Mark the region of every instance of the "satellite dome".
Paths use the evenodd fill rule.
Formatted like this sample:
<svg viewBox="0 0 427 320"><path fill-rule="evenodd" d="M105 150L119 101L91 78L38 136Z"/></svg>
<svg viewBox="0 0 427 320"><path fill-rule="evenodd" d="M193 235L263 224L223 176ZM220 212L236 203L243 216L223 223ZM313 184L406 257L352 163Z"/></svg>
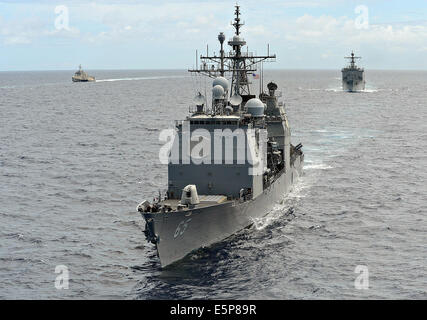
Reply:
<svg viewBox="0 0 427 320"><path fill-rule="evenodd" d="M237 94L234 94L230 99L230 104L233 106L239 106L242 102L243 100L241 96Z"/></svg>
<svg viewBox="0 0 427 320"><path fill-rule="evenodd" d="M254 117L260 117L264 116L264 111L265 107L263 102L257 98L252 98L246 103L246 107L249 114L250 114Z"/></svg>
<svg viewBox="0 0 427 320"><path fill-rule="evenodd" d="M213 83L213 87L220 85L222 88L223 86L224 91L227 91L229 88L229 82L226 78L222 77L218 77L214 79Z"/></svg>
<svg viewBox="0 0 427 320"><path fill-rule="evenodd" d="M204 104L205 102L205 97L199 92L193 100L194 103L198 106L200 106Z"/></svg>
<svg viewBox="0 0 427 320"><path fill-rule="evenodd" d="M224 88L220 85L215 85L212 90L212 95L214 99L223 99L224 97L225 92Z"/></svg>

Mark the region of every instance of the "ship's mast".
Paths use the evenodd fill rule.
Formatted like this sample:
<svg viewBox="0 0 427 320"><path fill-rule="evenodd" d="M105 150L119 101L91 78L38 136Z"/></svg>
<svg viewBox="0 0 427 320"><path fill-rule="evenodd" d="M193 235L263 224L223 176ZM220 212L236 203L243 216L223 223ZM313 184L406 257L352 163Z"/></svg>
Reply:
<svg viewBox="0 0 427 320"><path fill-rule="evenodd" d="M223 45L226 38L223 32L220 32L219 36L218 34L218 39L220 43L221 47L220 52L220 75L223 76L224 76L225 71L224 70L224 66L225 56L224 49Z"/></svg>
<svg viewBox="0 0 427 320"><path fill-rule="evenodd" d="M232 83L232 91L234 90L235 93L241 95L245 91L246 94L250 94L250 90L247 76L245 59L244 58L241 51L242 47L246 45L246 43L243 38L240 37L240 27L244 25L244 24L240 22L240 8L237 4L236 6L234 23L232 24L235 28L235 36L228 43L233 49L235 57L232 61L233 68Z"/></svg>
<svg viewBox="0 0 427 320"><path fill-rule="evenodd" d="M244 24L241 22L240 15L240 6L236 5L235 8L235 17L232 23L235 29L235 35L227 43L232 47L232 51L225 55L223 44L226 36L221 32L218 37L218 39L221 45L220 56L210 56L207 52L207 56L200 56L202 63L200 68L192 69L188 70L189 72L198 73L214 78L218 76L223 76L227 73L232 73L232 81L230 93L230 97L236 94L243 96L250 96L250 82L247 75L257 71L257 64L267 60L268 61L272 61L277 56L268 54L264 56L256 56L249 52L243 52L242 47L246 46L246 41L240 36L241 28Z"/></svg>
<svg viewBox="0 0 427 320"><path fill-rule="evenodd" d="M353 50L350 57L345 57L345 59L350 59L350 67L354 69L355 67L356 69L355 60L356 59L361 59L361 57L355 57Z"/></svg>

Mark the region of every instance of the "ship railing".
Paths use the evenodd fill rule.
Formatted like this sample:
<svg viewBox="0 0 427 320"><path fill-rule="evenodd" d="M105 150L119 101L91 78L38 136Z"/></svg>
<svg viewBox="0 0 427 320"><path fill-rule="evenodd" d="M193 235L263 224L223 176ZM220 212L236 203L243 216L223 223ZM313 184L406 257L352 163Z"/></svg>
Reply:
<svg viewBox="0 0 427 320"><path fill-rule="evenodd" d="M251 200L252 200L253 196L252 190L249 188L244 188L246 189L241 189L239 193L239 197L238 200L240 203L245 202Z"/></svg>

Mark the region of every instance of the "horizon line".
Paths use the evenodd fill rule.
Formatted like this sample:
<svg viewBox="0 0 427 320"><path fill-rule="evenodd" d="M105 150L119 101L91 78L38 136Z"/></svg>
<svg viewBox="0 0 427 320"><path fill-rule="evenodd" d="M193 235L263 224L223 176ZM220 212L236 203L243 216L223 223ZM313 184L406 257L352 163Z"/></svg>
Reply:
<svg viewBox="0 0 427 320"><path fill-rule="evenodd" d="M84 70L99 71L189 71L185 68L160 68L156 69L150 68L138 68L134 69L126 68L113 68L89 69L89 68ZM279 68L266 68L263 70L276 71L337 71L341 71L342 67L340 68ZM5 72L56 72L63 71L72 72L77 69L14 69L12 70L0 70L0 73ZM423 71L427 71L427 69L415 69L407 68L409 69L401 68L396 69L380 68L376 68L368 69L364 67L365 71Z"/></svg>

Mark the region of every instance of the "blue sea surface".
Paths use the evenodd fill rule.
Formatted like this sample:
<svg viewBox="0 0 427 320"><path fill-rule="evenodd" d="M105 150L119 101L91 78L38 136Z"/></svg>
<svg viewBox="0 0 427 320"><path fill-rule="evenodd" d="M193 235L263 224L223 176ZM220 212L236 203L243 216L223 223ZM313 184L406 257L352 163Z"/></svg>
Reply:
<svg viewBox="0 0 427 320"><path fill-rule="evenodd" d="M341 90L340 71L314 71L266 70L264 83L274 80L282 91L295 145L301 142L305 153L304 175L265 218L256 221L253 226L220 243L193 253L170 269L162 270L153 245L146 242L143 232L145 223L134 207L143 199L151 199L167 186L167 167L159 162L160 130L174 127L174 119L184 119L197 91L211 90L210 79L189 76L184 70L88 71L98 79L96 83L71 83L72 71L42 72L0 72L0 299L427 299L427 89L427 72L403 71L366 71L367 89L359 93L346 93ZM55 289L55 267L64 264L69 270L69 290ZM355 289L356 268L359 264L369 269L369 289Z"/></svg>

